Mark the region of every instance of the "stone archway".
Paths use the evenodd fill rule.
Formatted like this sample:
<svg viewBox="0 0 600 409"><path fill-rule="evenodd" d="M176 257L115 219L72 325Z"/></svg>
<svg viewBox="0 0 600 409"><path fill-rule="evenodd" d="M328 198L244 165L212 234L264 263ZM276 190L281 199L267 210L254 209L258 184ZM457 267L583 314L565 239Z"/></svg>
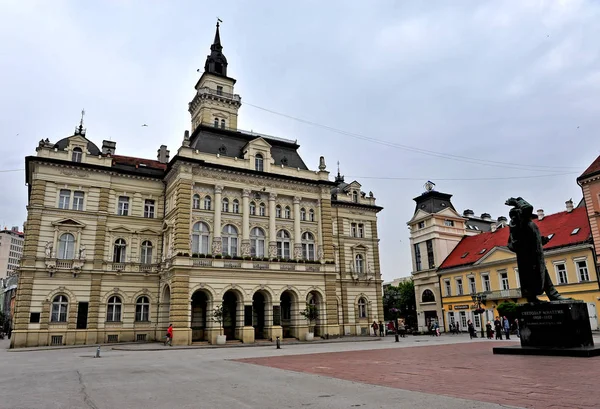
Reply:
<svg viewBox="0 0 600 409"><path fill-rule="evenodd" d="M160 299L159 313L158 320L159 324L165 331L169 324L170 314L170 309L171 293L169 285L164 285L162 293Z"/></svg>
<svg viewBox="0 0 600 409"><path fill-rule="evenodd" d="M234 290L227 290L223 296L223 326L224 334L228 338L226 340L241 339L241 331L243 327L243 316L244 318L243 300L240 294Z"/></svg>
<svg viewBox="0 0 600 409"><path fill-rule="evenodd" d="M323 298L319 292L315 291L312 291L307 294L306 303L307 303L316 307L318 312L318 317L315 323L314 334L315 337L318 337L322 335L322 331L321 327L325 311L324 312L325 305L323 301Z"/></svg>
<svg viewBox="0 0 600 409"><path fill-rule="evenodd" d="M252 325L254 328L254 337L255 341L265 339L267 338L266 327L271 325L267 322L268 314L268 306L269 304L267 295L263 291L258 291L253 295L252 304L252 308L253 316Z"/></svg>
<svg viewBox="0 0 600 409"><path fill-rule="evenodd" d="M297 330L297 322L298 317L297 304L297 297L294 292L287 290L282 292L280 297L281 315L281 323L283 335L284 338L298 337Z"/></svg>
<svg viewBox="0 0 600 409"><path fill-rule="evenodd" d="M210 294L205 290L198 290L193 293L191 300L191 318L192 342L210 341L208 331L210 317L210 313L209 309L210 305Z"/></svg>

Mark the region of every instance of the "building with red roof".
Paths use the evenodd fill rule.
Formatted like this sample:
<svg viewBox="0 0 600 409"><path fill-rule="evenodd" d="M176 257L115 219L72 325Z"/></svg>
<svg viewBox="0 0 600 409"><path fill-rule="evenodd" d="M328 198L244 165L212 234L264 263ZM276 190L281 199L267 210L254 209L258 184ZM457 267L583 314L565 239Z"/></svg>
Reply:
<svg viewBox="0 0 600 409"><path fill-rule="evenodd" d="M582 189L583 197L587 211L591 232L595 243L600 243L600 156L598 156L592 164L578 177L577 182ZM600 245L596 245L595 251L596 257L596 264L600 266Z"/></svg>
<svg viewBox="0 0 600 409"><path fill-rule="evenodd" d="M479 331L486 321L492 321L498 313L496 307L504 301L525 302L521 297L519 275L515 254L507 248L509 228L503 225L490 231L473 236L464 236L445 259L437 270L442 300L442 310L447 324L453 323L466 332L468 320L472 320ZM538 226L541 234L549 238L548 243L544 246L546 267L553 282L560 293L569 297L586 301L595 312L599 308L598 299L600 295L591 229L588 220L588 213L585 207L574 208L573 202L568 200L565 211L549 215L538 213L538 219L534 221ZM480 316L472 311L477 308L473 298L476 294L485 296L483 323Z"/></svg>

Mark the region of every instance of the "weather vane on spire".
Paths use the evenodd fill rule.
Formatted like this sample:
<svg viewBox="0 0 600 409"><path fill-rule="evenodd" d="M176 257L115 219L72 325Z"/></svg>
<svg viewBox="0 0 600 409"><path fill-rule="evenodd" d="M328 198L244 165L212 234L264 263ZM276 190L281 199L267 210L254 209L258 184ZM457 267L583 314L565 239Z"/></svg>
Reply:
<svg viewBox="0 0 600 409"><path fill-rule="evenodd" d="M81 117L79 126L77 127L76 128L75 134L78 135L85 135L86 130L83 127L83 121L85 113L85 111L83 108L81 112Z"/></svg>
<svg viewBox="0 0 600 409"><path fill-rule="evenodd" d="M224 22L218 17L217 18L217 27L221 26L220 25L220 23Z"/></svg>

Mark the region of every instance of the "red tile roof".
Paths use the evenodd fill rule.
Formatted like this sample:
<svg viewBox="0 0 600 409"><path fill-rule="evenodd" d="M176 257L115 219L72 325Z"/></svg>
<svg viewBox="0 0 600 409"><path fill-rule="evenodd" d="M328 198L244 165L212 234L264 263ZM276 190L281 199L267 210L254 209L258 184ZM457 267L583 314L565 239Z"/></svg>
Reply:
<svg viewBox="0 0 600 409"><path fill-rule="evenodd" d="M578 179L581 179L585 177L590 176L597 173L600 173L600 156L598 156L594 162L586 169Z"/></svg>
<svg viewBox="0 0 600 409"><path fill-rule="evenodd" d="M120 164L134 166L139 167L141 163L145 167L163 170L165 170L167 165L159 162L160 161L147 159L133 157L117 155L112 155L113 164Z"/></svg>
<svg viewBox="0 0 600 409"><path fill-rule="evenodd" d="M590 239L591 234L586 207L575 208L571 213L566 211L545 216L541 221L534 220L543 236L554 235L544 248L546 250L583 243ZM465 236L448 256L440 266L439 270L474 264L496 247L506 247L508 242L509 228L505 227L492 232L488 232L473 236ZM580 228L576 234L571 234L576 228Z"/></svg>

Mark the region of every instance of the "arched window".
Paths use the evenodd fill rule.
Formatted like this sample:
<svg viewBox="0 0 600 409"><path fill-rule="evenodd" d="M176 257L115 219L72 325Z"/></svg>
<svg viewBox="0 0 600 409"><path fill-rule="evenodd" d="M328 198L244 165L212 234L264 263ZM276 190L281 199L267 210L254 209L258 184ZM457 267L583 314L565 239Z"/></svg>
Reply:
<svg viewBox="0 0 600 409"><path fill-rule="evenodd" d="M198 222L193 225L192 232L192 253L209 254L209 228L207 224L203 222Z"/></svg>
<svg viewBox="0 0 600 409"><path fill-rule="evenodd" d="M281 259L290 259L291 255L290 250L291 246L290 235L286 230L279 230L276 235L277 245L277 257Z"/></svg>
<svg viewBox="0 0 600 409"><path fill-rule="evenodd" d="M263 230L257 227L256 227L251 230L250 239L251 243L251 247L250 252L251 252L251 256L256 257L265 257L265 234Z"/></svg>
<svg viewBox="0 0 600 409"><path fill-rule="evenodd" d="M212 204L211 197L209 196L205 196L204 199L204 209L207 210L211 210L211 202Z"/></svg>
<svg viewBox="0 0 600 409"><path fill-rule="evenodd" d="M359 318L367 318L367 303L364 297L360 297L358 301L358 310Z"/></svg>
<svg viewBox="0 0 600 409"><path fill-rule="evenodd" d="M136 310L135 321L140 322L149 321L149 309L150 307L149 298L145 296L142 296L137 299L136 304Z"/></svg>
<svg viewBox="0 0 600 409"><path fill-rule="evenodd" d="M291 211L289 207L287 206L286 205L284 212L284 218L289 219L291 218Z"/></svg>
<svg viewBox="0 0 600 409"><path fill-rule="evenodd" d="M222 255L237 256L238 242L238 231L235 226L227 224L223 227L222 232Z"/></svg>
<svg viewBox="0 0 600 409"><path fill-rule="evenodd" d="M305 232L302 236L302 249L303 259L308 260L315 260L315 247L314 236L309 232Z"/></svg>
<svg viewBox="0 0 600 409"><path fill-rule="evenodd" d="M357 203L358 201L358 192L353 190L352 195L353 202Z"/></svg>
<svg viewBox="0 0 600 409"><path fill-rule="evenodd" d="M193 197L193 201L192 206L193 204L193 209L200 209L200 196L198 194L194 194Z"/></svg>
<svg viewBox="0 0 600 409"><path fill-rule="evenodd" d="M250 214L251 215L256 215L256 204L253 202L251 202L249 206Z"/></svg>
<svg viewBox="0 0 600 409"><path fill-rule="evenodd" d="M72 161L75 162L81 162L82 160L82 149L78 147L75 147L72 152Z"/></svg>
<svg viewBox="0 0 600 409"><path fill-rule="evenodd" d="M276 208L276 218L281 218L282 216L282 209L280 205L277 205Z"/></svg>
<svg viewBox="0 0 600 409"><path fill-rule="evenodd" d="M225 119L221 119L221 128L224 129L225 129L225 125L226 123Z"/></svg>
<svg viewBox="0 0 600 409"><path fill-rule="evenodd" d="M264 203L260 203L259 208L259 215L262 216L266 216L266 207Z"/></svg>
<svg viewBox="0 0 600 409"><path fill-rule="evenodd" d="M227 198L223 198L225 199L222 199L222 211L225 212L229 212L229 200Z"/></svg>
<svg viewBox="0 0 600 409"><path fill-rule="evenodd" d="M310 209L309 212L309 221L314 222L315 220L315 213L313 209Z"/></svg>
<svg viewBox="0 0 600 409"><path fill-rule="evenodd" d="M232 209L233 213L239 213L239 201L236 199L234 199L232 203Z"/></svg>
<svg viewBox="0 0 600 409"><path fill-rule="evenodd" d="M74 238L73 234L69 233L65 233L60 236L58 246L58 250L57 259L73 259L74 257L75 238Z"/></svg>
<svg viewBox="0 0 600 409"><path fill-rule="evenodd" d="M255 159L255 170L257 171L261 171L261 173L264 169L264 160L262 154L256 154Z"/></svg>
<svg viewBox="0 0 600 409"><path fill-rule="evenodd" d="M107 307L106 320L108 322L120 322L121 318L122 302L120 297L116 296L111 296L108 301Z"/></svg>
<svg viewBox="0 0 600 409"><path fill-rule="evenodd" d="M51 322L67 322L68 298L63 295L58 295L54 297L52 304Z"/></svg>
<svg viewBox="0 0 600 409"><path fill-rule="evenodd" d="M143 264L152 264L153 246L151 241L145 241L142 243L141 250L141 258L140 262Z"/></svg>
<svg viewBox="0 0 600 409"><path fill-rule="evenodd" d="M113 262L116 263L122 263L126 262L126 241L123 239L117 239L114 244L113 257Z"/></svg>
<svg viewBox="0 0 600 409"><path fill-rule="evenodd" d="M422 301L423 303L428 302L435 302L435 297L432 291L428 289L427 289L423 291L422 296Z"/></svg>
<svg viewBox="0 0 600 409"><path fill-rule="evenodd" d="M362 255L360 254L359 254L355 256L355 267L356 273L362 273L365 271L364 266L364 259Z"/></svg>
<svg viewBox="0 0 600 409"><path fill-rule="evenodd" d="M219 126L219 120L218 118L214 118L214 127L218 128Z"/></svg>
<svg viewBox="0 0 600 409"><path fill-rule="evenodd" d="M302 221L306 221L306 210L303 208L301 208L300 211L300 220Z"/></svg>

